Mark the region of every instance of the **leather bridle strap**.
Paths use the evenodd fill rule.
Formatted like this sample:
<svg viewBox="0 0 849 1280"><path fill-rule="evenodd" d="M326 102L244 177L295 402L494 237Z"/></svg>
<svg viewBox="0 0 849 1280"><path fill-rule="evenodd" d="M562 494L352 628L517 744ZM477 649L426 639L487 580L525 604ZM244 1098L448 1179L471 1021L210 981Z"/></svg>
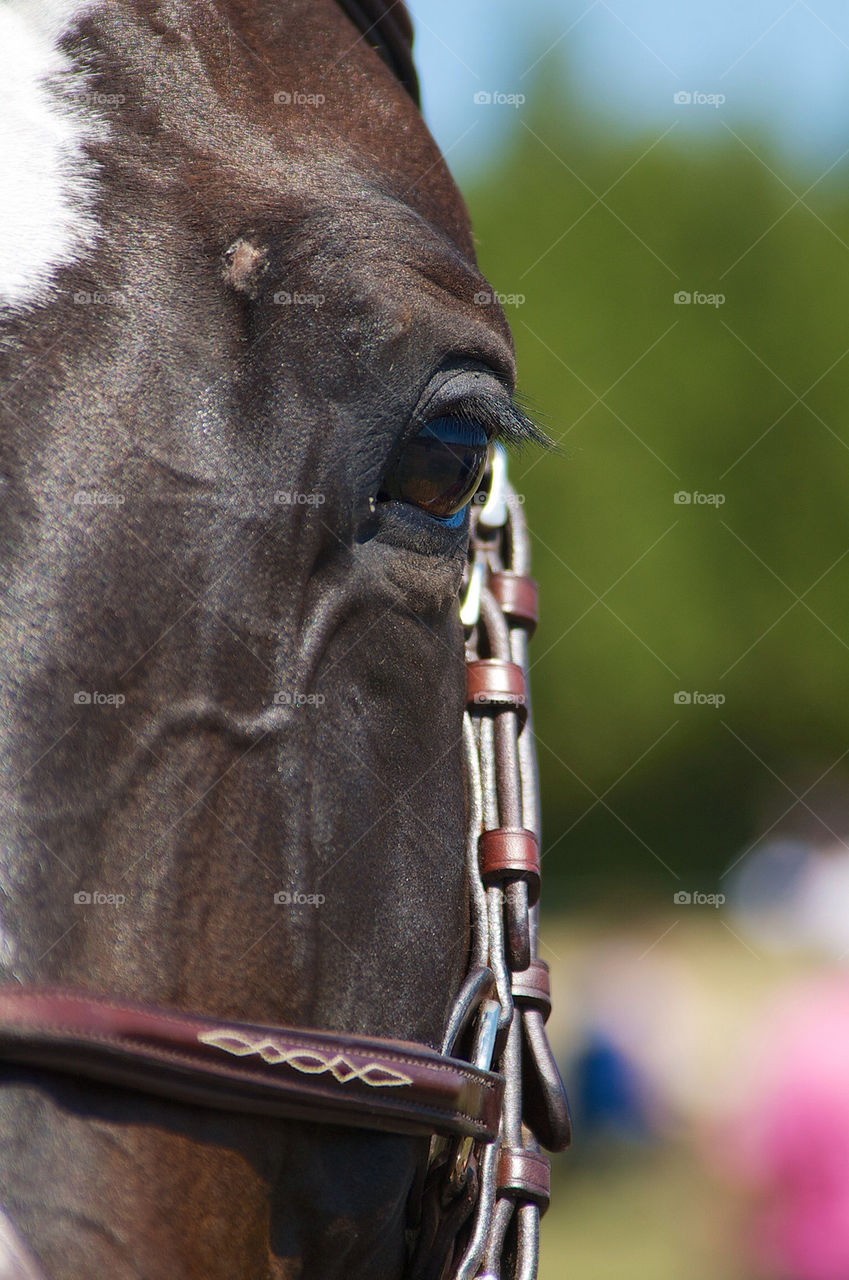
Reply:
<svg viewBox="0 0 849 1280"><path fill-rule="evenodd" d="M501 1077L415 1043L296 1029L229 1022L165 1009L118 1004L67 990L21 987L0 989L0 1061L53 1070L216 1109L339 1124L411 1135L466 1136L489 1142L497 1136L504 1083Z"/></svg>

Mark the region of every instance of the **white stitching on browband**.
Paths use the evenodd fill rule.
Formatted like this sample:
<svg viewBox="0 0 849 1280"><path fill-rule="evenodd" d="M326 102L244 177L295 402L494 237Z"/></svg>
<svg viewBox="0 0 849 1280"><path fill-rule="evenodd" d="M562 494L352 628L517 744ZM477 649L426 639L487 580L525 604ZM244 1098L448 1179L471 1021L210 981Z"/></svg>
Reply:
<svg viewBox="0 0 849 1280"><path fill-rule="evenodd" d="M289 1046L272 1036L252 1037L235 1033L230 1028L198 1032L198 1041L239 1057L257 1055L270 1065L285 1064L304 1074L320 1074L329 1071L340 1084L357 1078L371 1087L394 1087L413 1084L412 1077L374 1061L360 1068L343 1054L337 1053L330 1058L316 1050Z"/></svg>

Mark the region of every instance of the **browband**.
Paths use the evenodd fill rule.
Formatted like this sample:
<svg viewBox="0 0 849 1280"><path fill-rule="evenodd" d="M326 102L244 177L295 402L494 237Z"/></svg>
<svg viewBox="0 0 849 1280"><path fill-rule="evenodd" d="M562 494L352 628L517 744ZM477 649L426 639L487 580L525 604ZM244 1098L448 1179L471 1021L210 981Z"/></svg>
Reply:
<svg viewBox="0 0 849 1280"><path fill-rule="evenodd" d="M418 1044L395 1040L231 1022L159 1008L119 1004L63 989L0 988L0 1060L46 1068L210 1108L338 1124L411 1135L467 1136L489 1142L497 1136L504 1078Z"/></svg>

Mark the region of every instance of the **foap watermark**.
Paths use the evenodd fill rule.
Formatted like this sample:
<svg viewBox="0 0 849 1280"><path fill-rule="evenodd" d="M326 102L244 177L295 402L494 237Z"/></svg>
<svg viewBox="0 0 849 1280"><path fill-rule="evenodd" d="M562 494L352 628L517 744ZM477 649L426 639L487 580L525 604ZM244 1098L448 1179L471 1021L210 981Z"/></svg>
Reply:
<svg viewBox="0 0 849 1280"><path fill-rule="evenodd" d="M525 295L520 293L505 293L494 290L480 290L474 294L473 301L476 306L488 306L496 304L503 306L522 306L526 300Z"/></svg>
<svg viewBox="0 0 849 1280"><path fill-rule="evenodd" d="M98 691L77 690L73 696L73 704L78 705L85 705L119 707L123 706L126 701L125 695L118 693L105 693Z"/></svg>
<svg viewBox="0 0 849 1280"><path fill-rule="evenodd" d="M707 106L717 109L726 103L726 95L721 93L708 93L697 91L678 91L673 94L673 104L679 106L687 105L700 106Z"/></svg>
<svg viewBox="0 0 849 1280"><path fill-rule="evenodd" d="M273 302L277 305L304 305L318 308L326 302L326 296L322 294L278 291L273 294Z"/></svg>
<svg viewBox="0 0 849 1280"><path fill-rule="evenodd" d="M119 507L125 504L126 499L124 493L99 490L77 490L73 496L73 504L79 506L112 506Z"/></svg>
<svg viewBox="0 0 849 1280"><path fill-rule="evenodd" d="M698 891L682 891L674 892L673 899L674 904L678 906L688 905L701 906L711 906L718 909L726 902L726 896L721 893L706 893Z"/></svg>
<svg viewBox="0 0 849 1280"><path fill-rule="evenodd" d="M73 903L78 906L95 906L106 905L123 906L127 900L125 894L108 893L100 891L76 891L73 896Z"/></svg>
<svg viewBox="0 0 849 1280"><path fill-rule="evenodd" d="M725 704L726 696L720 693L704 693L697 691L689 691L679 690L674 693L673 698L674 705L705 705L717 708Z"/></svg>
<svg viewBox="0 0 849 1280"><path fill-rule="evenodd" d="M73 294L73 303L78 306L95 305L118 305L123 306L127 304L127 297L125 293L119 290L75 290Z"/></svg>
<svg viewBox="0 0 849 1280"><path fill-rule="evenodd" d="M300 706L323 706L326 702L326 696L320 693L306 693L294 691L282 690L275 693L273 699L274 705Z"/></svg>
<svg viewBox="0 0 849 1280"><path fill-rule="evenodd" d="M326 900L325 895L318 893L307 893L299 891L292 892L285 890L274 892L273 899L275 905L294 906L309 906L316 908L323 906Z"/></svg>
<svg viewBox="0 0 849 1280"><path fill-rule="evenodd" d="M527 699L524 693L515 692L505 687L500 690L479 691L473 694L471 701L476 705L502 704L506 706L525 706Z"/></svg>
<svg viewBox="0 0 849 1280"><path fill-rule="evenodd" d="M688 305L721 307L726 301L726 295L719 293L709 293L696 290L691 292L681 290L674 293L673 298L674 305Z"/></svg>
<svg viewBox="0 0 849 1280"><path fill-rule="evenodd" d="M319 506L325 504L326 498L324 493L316 491L306 493L295 490L275 491L274 498L274 504L279 505L306 506Z"/></svg>
<svg viewBox="0 0 849 1280"><path fill-rule="evenodd" d="M526 103L526 97L523 93L499 91L478 91L473 94L473 101L475 105L486 105L509 106L517 109Z"/></svg>
<svg viewBox="0 0 849 1280"><path fill-rule="evenodd" d="M126 95L119 93L106 93L88 90L83 90L75 93L75 98L87 106L110 107L123 105L127 101Z"/></svg>
<svg viewBox="0 0 849 1280"><path fill-rule="evenodd" d="M292 90L282 90L274 92L273 101L277 105L322 106L326 101L326 95L296 89Z"/></svg>
<svg viewBox="0 0 849 1280"><path fill-rule="evenodd" d="M486 488L481 488L475 493L470 501L473 505L480 506L485 506L489 500L490 494ZM510 498L521 506L526 502L526 495L519 493L511 492Z"/></svg>
<svg viewBox="0 0 849 1280"><path fill-rule="evenodd" d="M673 496L674 505L705 505L717 507L724 505L727 497L721 493L706 493L699 491L677 491Z"/></svg>

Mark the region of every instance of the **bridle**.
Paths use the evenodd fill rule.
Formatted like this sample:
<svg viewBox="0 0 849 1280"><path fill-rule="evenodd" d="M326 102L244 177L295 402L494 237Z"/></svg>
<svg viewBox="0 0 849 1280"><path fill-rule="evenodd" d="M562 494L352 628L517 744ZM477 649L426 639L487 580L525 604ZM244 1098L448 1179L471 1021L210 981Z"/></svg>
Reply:
<svg viewBox="0 0 849 1280"><path fill-rule="evenodd" d="M540 810L538 780L528 690L528 642L537 622L537 588L529 573L530 547L520 498L507 482L505 451L495 445L482 489L472 508L468 562L460 617L466 629L467 706L463 726L469 811L467 854L471 915L471 943L468 975L454 1004L442 1050L453 1053L476 1007L469 1060L476 1069L495 1071L504 1081L498 1132L492 1141L463 1137L436 1144L424 1197L423 1224L411 1274L417 1280L474 1280L533 1280L538 1270L539 1219L549 1204L549 1159L539 1149L564 1150L572 1138L567 1100L544 1028L551 1009L548 967L538 956L538 931Z"/></svg>
<svg viewBox="0 0 849 1280"><path fill-rule="evenodd" d="M549 1164L539 1145L560 1151L571 1139L568 1106L543 1026L550 1010L548 968L537 956L537 917L540 879L538 786L527 690L527 643L536 621L536 586L528 576L528 543L520 500L507 482L503 449L494 447L481 501L472 506L469 560L460 617L467 630L467 708L463 723L469 812L467 854L471 910L471 943L467 975L454 1002L440 1053L422 1044L283 1027L241 1024L157 1007L122 1005L90 994L30 985L0 988L0 1061L56 1070L205 1107L415 1135L435 1135L425 1179L411 1203L415 1231L408 1280L470 1280L478 1276L531 1280L536 1275L539 1219L549 1200Z"/></svg>

